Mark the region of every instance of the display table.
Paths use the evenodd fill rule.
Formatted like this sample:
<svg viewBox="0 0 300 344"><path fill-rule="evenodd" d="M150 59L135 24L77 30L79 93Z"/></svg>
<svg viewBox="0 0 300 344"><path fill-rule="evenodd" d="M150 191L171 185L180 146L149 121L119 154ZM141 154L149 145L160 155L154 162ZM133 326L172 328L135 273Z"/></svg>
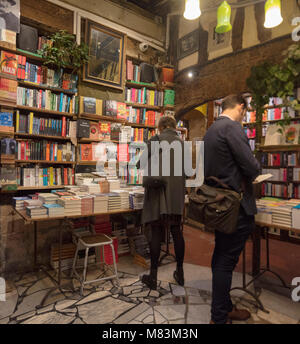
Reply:
<svg viewBox="0 0 300 344"><path fill-rule="evenodd" d="M291 231L300 234L300 230L290 227L285 226L259 222L255 222L255 227L252 234L253 245L252 254L252 274L253 278L246 285L246 247L244 248L242 256L243 256L243 286L230 289L233 290L241 290L249 294L256 300L259 307L263 311L267 312L259 299L258 295L253 293L246 288L251 284L260 277L266 272L270 272L277 277L285 288L290 288L279 274L275 272L270 269L270 262L269 239L269 227L275 228L286 231ZM261 240L263 231L264 232L266 241L266 267L264 268L261 267Z"/></svg>
<svg viewBox="0 0 300 344"><path fill-rule="evenodd" d="M57 282L46 270L45 272L60 288L61 284L61 258L62 238L62 234L64 229L68 228L68 221L73 219L90 217L102 215L128 214L129 213L137 213L141 211L140 209L127 209L115 211L110 211L103 213L93 213L82 215L63 216L57 217L36 218L32 218L27 215L25 211L21 211L14 209L15 212L23 219L26 224L34 224L34 267L36 268L38 267L37 260L37 227L38 223L47 221L58 220L59 222L58 230L59 234L59 261L58 278Z"/></svg>

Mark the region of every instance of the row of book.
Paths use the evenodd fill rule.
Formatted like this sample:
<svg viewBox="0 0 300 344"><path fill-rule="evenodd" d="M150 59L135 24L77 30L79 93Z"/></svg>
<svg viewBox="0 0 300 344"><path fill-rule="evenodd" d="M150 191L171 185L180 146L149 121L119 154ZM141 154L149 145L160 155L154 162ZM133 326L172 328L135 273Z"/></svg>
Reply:
<svg viewBox="0 0 300 344"><path fill-rule="evenodd" d="M126 62L126 78L128 81L141 82L141 68L139 65L135 64L134 64L132 60L128 59ZM155 68L153 68L155 75L154 74L154 79L158 80L158 77Z"/></svg>
<svg viewBox="0 0 300 344"><path fill-rule="evenodd" d="M38 141L30 140L22 140L17 142L17 147L16 156L18 160L38 160L45 161L66 162L70 162L75 161L75 146L69 142L65 143L57 143L52 141L42 140Z"/></svg>
<svg viewBox="0 0 300 344"><path fill-rule="evenodd" d="M53 186L70 185L75 185L75 170L72 168L58 168L54 167L42 168L36 166L31 168L17 167L16 170L16 178L18 186L31 187Z"/></svg>
<svg viewBox="0 0 300 344"><path fill-rule="evenodd" d="M255 128L251 129L253 128L244 128L245 133L249 139L252 139L256 137L256 130Z"/></svg>
<svg viewBox="0 0 300 344"><path fill-rule="evenodd" d="M22 87L17 87L17 104L19 105L39 108L40 109L44 109L54 111L65 112L74 114L76 111L76 96L69 96L63 93L57 94L49 90L41 90L33 89Z"/></svg>
<svg viewBox="0 0 300 344"><path fill-rule="evenodd" d="M12 133L14 132L13 117L13 112L11 111L6 110L5 112L0 112L0 132L8 133Z"/></svg>
<svg viewBox="0 0 300 344"><path fill-rule="evenodd" d="M62 119L49 118L41 117L31 112L28 114L20 114L19 109L16 113L16 133L24 133L38 135L42 135L57 136L68 137L72 136L76 137L76 121L72 121L64 116L62 116Z"/></svg>
<svg viewBox="0 0 300 344"><path fill-rule="evenodd" d="M1 77L0 78L0 99L1 103L6 104L11 104L15 105L17 101L17 95L18 81Z"/></svg>
<svg viewBox="0 0 300 344"><path fill-rule="evenodd" d="M163 113L156 111L152 111L148 110L145 108L141 109L132 107L133 106L127 106L126 110L127 112L126 120L131 123L144 124L144 125L155 126L157 125L159 120L163 115Z"/></svg>
<svg viewBox="0 0 300 344"><path fill-rule="evenodd" d="M1 53L1 57L0 70L2 74L6 74L18 78L18 79L40 85L46 85L46 86L62 88L67 90L71 90L76 91L77 85L78 76L74 74L67 73L62 69L53 70L45 66L41 66L30 63L26 61L26 56L16 54L2 50Z"/></svg>
<svg viewBox="0 0 300 344"><path fill-rule="evenodd" d="M150 90L145 87L140 89L132 88L127 88L126 86L125 91L125 99L127 102L145 104L153 106L163 106L164 104L164 91Z"/></svg>
<svg viewBox="0 0 300 344"><path fill-rule="evenodd" d="M271 197L292 198L298 199L300 196L300 185L295 185L292 183L287 184L289 185L283 185L271 183L262 183L261 188L261 193L262 197L267 196Z"/></svg>
<svg viewBox="0 0 300 344"><path fill-rule="evenodd" d="M298 152L281 152L277 153L262 153L261 156L261 165L264 166L276 166L280 167L295 166L299 165L300 157L300 153Z"/></svg>

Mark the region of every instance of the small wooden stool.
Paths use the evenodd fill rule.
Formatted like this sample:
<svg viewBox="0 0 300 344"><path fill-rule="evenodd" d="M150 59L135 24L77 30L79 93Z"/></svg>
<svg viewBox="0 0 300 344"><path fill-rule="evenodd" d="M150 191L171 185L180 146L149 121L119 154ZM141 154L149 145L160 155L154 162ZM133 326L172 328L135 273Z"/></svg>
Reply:
<svg viewBox="0 0 300 344"><path fill-rule="evenodd" d="M80 295L82 295L83 291L84 285L97 282L103 280L116 278L118 284L119 284L116 261L115 256L115 252L113 242L113 240L105 234L100 233L86 236L78 237L77 246L75 256L73 261L73 265L71 277L75 274L81 283ZM103 264L105 264L105 253L104 246L109 244L112 250L114 269L114 275L106 277L102 277L95 280L90 281L86 281L87 266L88 258L88 253L90 248L102 247ZM85 249L85 256L83 276L82 279L79 275L76 270L76 264L78 256L78 251L84 249Z"/></svg>

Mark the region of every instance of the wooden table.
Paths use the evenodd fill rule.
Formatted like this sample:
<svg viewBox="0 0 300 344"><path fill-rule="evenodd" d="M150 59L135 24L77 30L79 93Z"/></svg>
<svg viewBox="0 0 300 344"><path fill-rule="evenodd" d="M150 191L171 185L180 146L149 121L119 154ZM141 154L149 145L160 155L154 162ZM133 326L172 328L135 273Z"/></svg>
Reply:
<svg viewBox="0 0 300 344"><path fill-rule="evenodd" d="M120 214L137 213L141 211L141 209L127 209L114 211L110 211L103 213L92 213L81 215L62 216L56 217L36 218L32 218L26 214L26 211L21 211L14 209L15 212L23 219L26 224L34 224L34 264L35 268L38 266L37 261L37 226L39 222L43 222L47 221L58 220L60 223L58 227L59 235L59 261L58 282L46 271L45 272L60 288L61 284L61 256L62 240L62 236L63 230L68 226L68 220L79 218L83 218L102 215L113 215Z"/></svg>

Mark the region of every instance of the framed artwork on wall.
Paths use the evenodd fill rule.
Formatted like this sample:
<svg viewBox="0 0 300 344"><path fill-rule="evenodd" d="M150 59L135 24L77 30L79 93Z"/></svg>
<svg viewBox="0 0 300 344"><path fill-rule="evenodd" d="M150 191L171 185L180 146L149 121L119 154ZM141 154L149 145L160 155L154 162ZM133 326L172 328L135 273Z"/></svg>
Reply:
<svg viewBox="0 0 300 344"><path fill-rule="evenodd" d="M123 89L124 52L125 36L124 34L103 26L92 21L86 20L85 31L85 41L89 48L89 55L90 57L88 63L84 66L83 73L83 79L84 81L106 86L119 89Z"/></svg>
<svg viewBox="0 0 300 344"><path fill-rule="evenodd" d="M178 60L183 58L199 50L199 30L197 29L180 38L178 41L177 58Z"/></svg>

